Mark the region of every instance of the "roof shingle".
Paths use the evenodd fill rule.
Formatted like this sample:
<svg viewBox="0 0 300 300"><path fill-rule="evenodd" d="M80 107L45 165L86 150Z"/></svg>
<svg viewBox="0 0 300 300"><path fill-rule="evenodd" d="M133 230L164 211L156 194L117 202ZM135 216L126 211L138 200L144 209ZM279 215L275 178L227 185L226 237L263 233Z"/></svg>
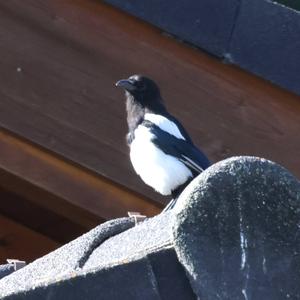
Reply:
<svg viewBox="0 0 300 300"><path fill-rule="evenodd" d="M300 239L299 230L300 208L300 182L282 167L267 160L250 157L235 157L215 164L200 175L189 185L181 195L174 209L144 221L135 226L132 218L117 219L105 223L57 250L39 259L20 270L0 280L0 291L1 299L73 299L147 299L285 299L300 299Z"/></svg>

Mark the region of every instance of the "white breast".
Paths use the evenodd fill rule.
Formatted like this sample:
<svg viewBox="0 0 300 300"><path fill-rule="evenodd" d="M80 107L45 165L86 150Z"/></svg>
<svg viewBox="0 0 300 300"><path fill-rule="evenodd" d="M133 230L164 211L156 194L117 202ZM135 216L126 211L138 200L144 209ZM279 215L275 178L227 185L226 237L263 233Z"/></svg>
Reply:
<svg viewBox="0 0 300 300"><path fill-rule="evenodd" d="M189 177L193 177L191 171L182 163L178 159L166 154L157 147L151 142L151 138L153 138L153 134L151 133L149 128L139 125L134 133L135 137L130 146L130 158L135 171L142 179L147 184L163 195L170 195L172 191L182 184L186 182ZM177 133L175 128L174 135L179 133L181 135L178 129ZM151 121L148 117L148 120L152 122L153 117ZM166 124L166 121L161 123Z"/></svg>
<svg viewBox="0 0 300 300"><path fill-rule="evenodd" d="M144 117L144 119L149 121L159 127L159 128L180 139L185 139L182 135L180 131L175 123L169 120L165 117L164 116L150 113L146 113Z"/></svg>

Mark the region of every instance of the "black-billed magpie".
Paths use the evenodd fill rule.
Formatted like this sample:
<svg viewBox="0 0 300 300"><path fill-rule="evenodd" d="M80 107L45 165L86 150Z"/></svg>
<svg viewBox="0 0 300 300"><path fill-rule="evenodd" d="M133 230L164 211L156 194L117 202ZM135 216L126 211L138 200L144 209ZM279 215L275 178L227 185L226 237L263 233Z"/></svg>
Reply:
<svg viewBox="0 0 300 300"><path fill-rule="evenodd" d="M173 207L178 196L191 180L211 165L209 160L199 149L195 147L190 137L182 125L167 111L162 99L159 88L153 80L141 75L134 75L126 79L119 80L115 86L125 88L127 116L127 121L129 129L127 136L127 141L130 148L130 159L134 169L144 182L162 195L172 195L173 201L168 205L168 209Z"/></svg>

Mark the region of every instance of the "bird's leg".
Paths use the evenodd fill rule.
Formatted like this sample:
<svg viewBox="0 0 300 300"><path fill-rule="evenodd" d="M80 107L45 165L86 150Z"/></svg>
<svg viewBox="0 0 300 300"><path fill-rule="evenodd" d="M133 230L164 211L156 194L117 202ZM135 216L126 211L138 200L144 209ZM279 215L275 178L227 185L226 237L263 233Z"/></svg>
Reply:
<svg viewBox="0 0 300 300"><path fill-rule="evenodd" d="M166 206L163 210L163 212L170 210L174 207L177 201L177 200L181 193L184 188L185 187L181 186L180 187L173 191L172 192L172 198L171 200Z"/></svg>
<svg viewBox="0 0 300 300"><path fill-rule="evenodd" d="M176 200L178 199L171 199L171 200L162 211L163 212L164 212L168 211L172 209L176 203Z"/></svg>
<svg viewBox="0 0 300 300"><path fill-rule="evenodd" d="M192 180L191 178L187 183L183 184L172 191L172 199L166 206L163 210L162 212L164 212L172 209L176 204L178 199L182 192L185 188Z"/></svg>

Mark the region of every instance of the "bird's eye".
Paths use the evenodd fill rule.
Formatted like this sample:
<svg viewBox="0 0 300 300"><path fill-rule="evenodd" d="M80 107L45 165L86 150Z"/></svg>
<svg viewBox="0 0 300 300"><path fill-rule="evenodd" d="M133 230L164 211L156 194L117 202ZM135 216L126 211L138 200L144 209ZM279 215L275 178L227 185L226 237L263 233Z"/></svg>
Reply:
<svg viewBox="0 0 300 300"><path fill-rule="evenodd" d="M145 83L141 81L136 81L135 84L136 87L141 91L145 90Z"/></svg>

